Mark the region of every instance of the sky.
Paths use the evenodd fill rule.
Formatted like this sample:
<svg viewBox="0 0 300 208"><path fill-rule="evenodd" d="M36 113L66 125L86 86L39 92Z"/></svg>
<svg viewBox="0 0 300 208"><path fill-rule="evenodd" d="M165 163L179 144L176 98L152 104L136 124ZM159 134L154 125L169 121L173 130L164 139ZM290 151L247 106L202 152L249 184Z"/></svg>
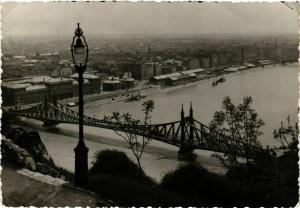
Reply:
<svg viewBox="0 0 300 208"><path fill-rule="evenodd" d="M62 36L72 36L77 23L80 23L85 35L107 36L138 35L192 34L209 35L211 34L224 35L232 34L237 35L292 35L298 33L298 29L297 12L279 2L275 3L199 3L195 2L191 3L187 2L182 3L164 3L142 2L137 3L127 2L50 2L46 3L38 2L33 3L2 3L2 30L4 36Z"/></svg>

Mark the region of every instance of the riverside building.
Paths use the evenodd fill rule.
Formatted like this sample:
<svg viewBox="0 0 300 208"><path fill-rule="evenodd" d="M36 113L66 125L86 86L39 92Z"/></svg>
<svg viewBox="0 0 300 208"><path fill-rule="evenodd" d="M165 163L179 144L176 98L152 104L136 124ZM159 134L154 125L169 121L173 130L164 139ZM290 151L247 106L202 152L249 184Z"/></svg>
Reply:
<svg viewBox="0 0 300 208"><path fill-rule="evenodd" d="M3 99L3 106L14 106L19 103L22 105L26 104L30 104L42 102L46 97L50 98L55 95L58 100L61 99L76 97L78 96L78 89L77 74L74 74L67 78L58 77L60 78L55 78L48 76L42 76L4 81L1 86ZM99 94L101 87L101 81L99 77L91 74L86 73L84 77L84 95Z"/></svg>

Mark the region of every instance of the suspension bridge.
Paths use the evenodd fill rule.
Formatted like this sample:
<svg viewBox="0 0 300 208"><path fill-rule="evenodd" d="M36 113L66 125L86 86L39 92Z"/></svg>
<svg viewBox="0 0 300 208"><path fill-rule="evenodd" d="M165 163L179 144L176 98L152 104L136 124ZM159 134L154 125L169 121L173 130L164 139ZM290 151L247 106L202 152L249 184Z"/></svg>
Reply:
<svg viewBox="0 0 300 208"><path fill-rule="evenodd" d="M191 152L196 149L205 150L221 153L232 153L239 157L245 157L254 159L259 158L267 152L261 148L230 137L212 130L209 127L194 119L192 105L189 111L189 115L186 116L182 107L180 120L166 123L146 125L130 125L118 122L113 122L106 119L99 119L89 116L84 115L83 123L87 126L97 127L121 132L125 132L138 135L179 147L179 153L186 153ZM58 103L57 101L49 102L45 98L45 101L30 107L16 108L8 110L4 110L4 116L14 116L35 119L44 122L44 125L55 125L61 123L78 124L79 114L75 111L62 104Z"/></svg>

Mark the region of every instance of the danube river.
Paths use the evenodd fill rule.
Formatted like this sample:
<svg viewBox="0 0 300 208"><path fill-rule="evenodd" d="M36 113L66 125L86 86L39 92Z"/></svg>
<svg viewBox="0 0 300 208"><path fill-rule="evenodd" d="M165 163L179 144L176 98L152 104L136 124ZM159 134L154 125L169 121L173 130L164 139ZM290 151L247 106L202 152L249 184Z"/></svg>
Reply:
<svg viewBox="0 0 300 208"><path fill-rule="evenodd" d="M241 103L244 96L251 96L253 99L253 107L257 111L259 118L263 119L266 125L262 128L264 134L261 138L261 142L264 146L268 145L271 146L277 145L273 138L273 130L280 127L280 122L285 120L289 114L292 121L297 121L298 92L298 73L299 69L297 63L283 66L270 66L236 73L225 76L226 82L220 84L212 88L212 83L215 79L205 80L184 86L165 89L158 93L147 96L147 99L151 99L155 101L155 108L152 114L152 123L158 123L179 120L180 116L181 105L183 104L187 115L191 101L193 103L194 113L194 118L199 121L205 124L209 124L215 112L221 109L221 105L222 101L225 96L230 96L235 104ZM71 170L74 168L74 156L73 149L76 145L78 132L76 125L59 124L55 129L45 129L36 122L30 122L33 126L39 130L42 138L54 160L57 164ZM159 180L165 173L175 168L178 164L183 162L177 160L176 155L177 148L169 145L153 141L143 157L142 164L147 174ZM90 148L89 157L90 166L96 151L107 149L116 149L127 152L132 159L133 157L126 145L113 131L91 127L85 127L85 137L87 141L87 146ZM131 102L120 102L103 105L98 105L97 102L89 103L85 108L85 113L98 118L102 118L104 114L109 115L115 111L123 113L128 112L138 118L142 118L141 105L142 101ZM210 157L208 152L197 150L198 159L201 164L212 171L222 173L224 171L216 159Z"/></svg>

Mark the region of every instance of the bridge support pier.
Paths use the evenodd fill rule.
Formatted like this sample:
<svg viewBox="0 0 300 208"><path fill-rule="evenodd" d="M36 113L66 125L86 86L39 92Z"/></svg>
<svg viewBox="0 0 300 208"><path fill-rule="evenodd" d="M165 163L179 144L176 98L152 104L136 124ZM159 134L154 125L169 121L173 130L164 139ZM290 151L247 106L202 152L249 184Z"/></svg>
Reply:
<svg viewBox="0 0 300 208"><path fill-rule="evenodd" d="M178 152L178 159L181 160L192 162L194 162L196 160L196 156L193 152L193 148L192 148L181 146Z"/></svg>
<svg viewBox="0 0 300 208"><path fill-rule="evenodd" d="M49 120L45 120L43 124L44 128L45 127L55 126L60 123L58 122L57 122Z"/></svg>

